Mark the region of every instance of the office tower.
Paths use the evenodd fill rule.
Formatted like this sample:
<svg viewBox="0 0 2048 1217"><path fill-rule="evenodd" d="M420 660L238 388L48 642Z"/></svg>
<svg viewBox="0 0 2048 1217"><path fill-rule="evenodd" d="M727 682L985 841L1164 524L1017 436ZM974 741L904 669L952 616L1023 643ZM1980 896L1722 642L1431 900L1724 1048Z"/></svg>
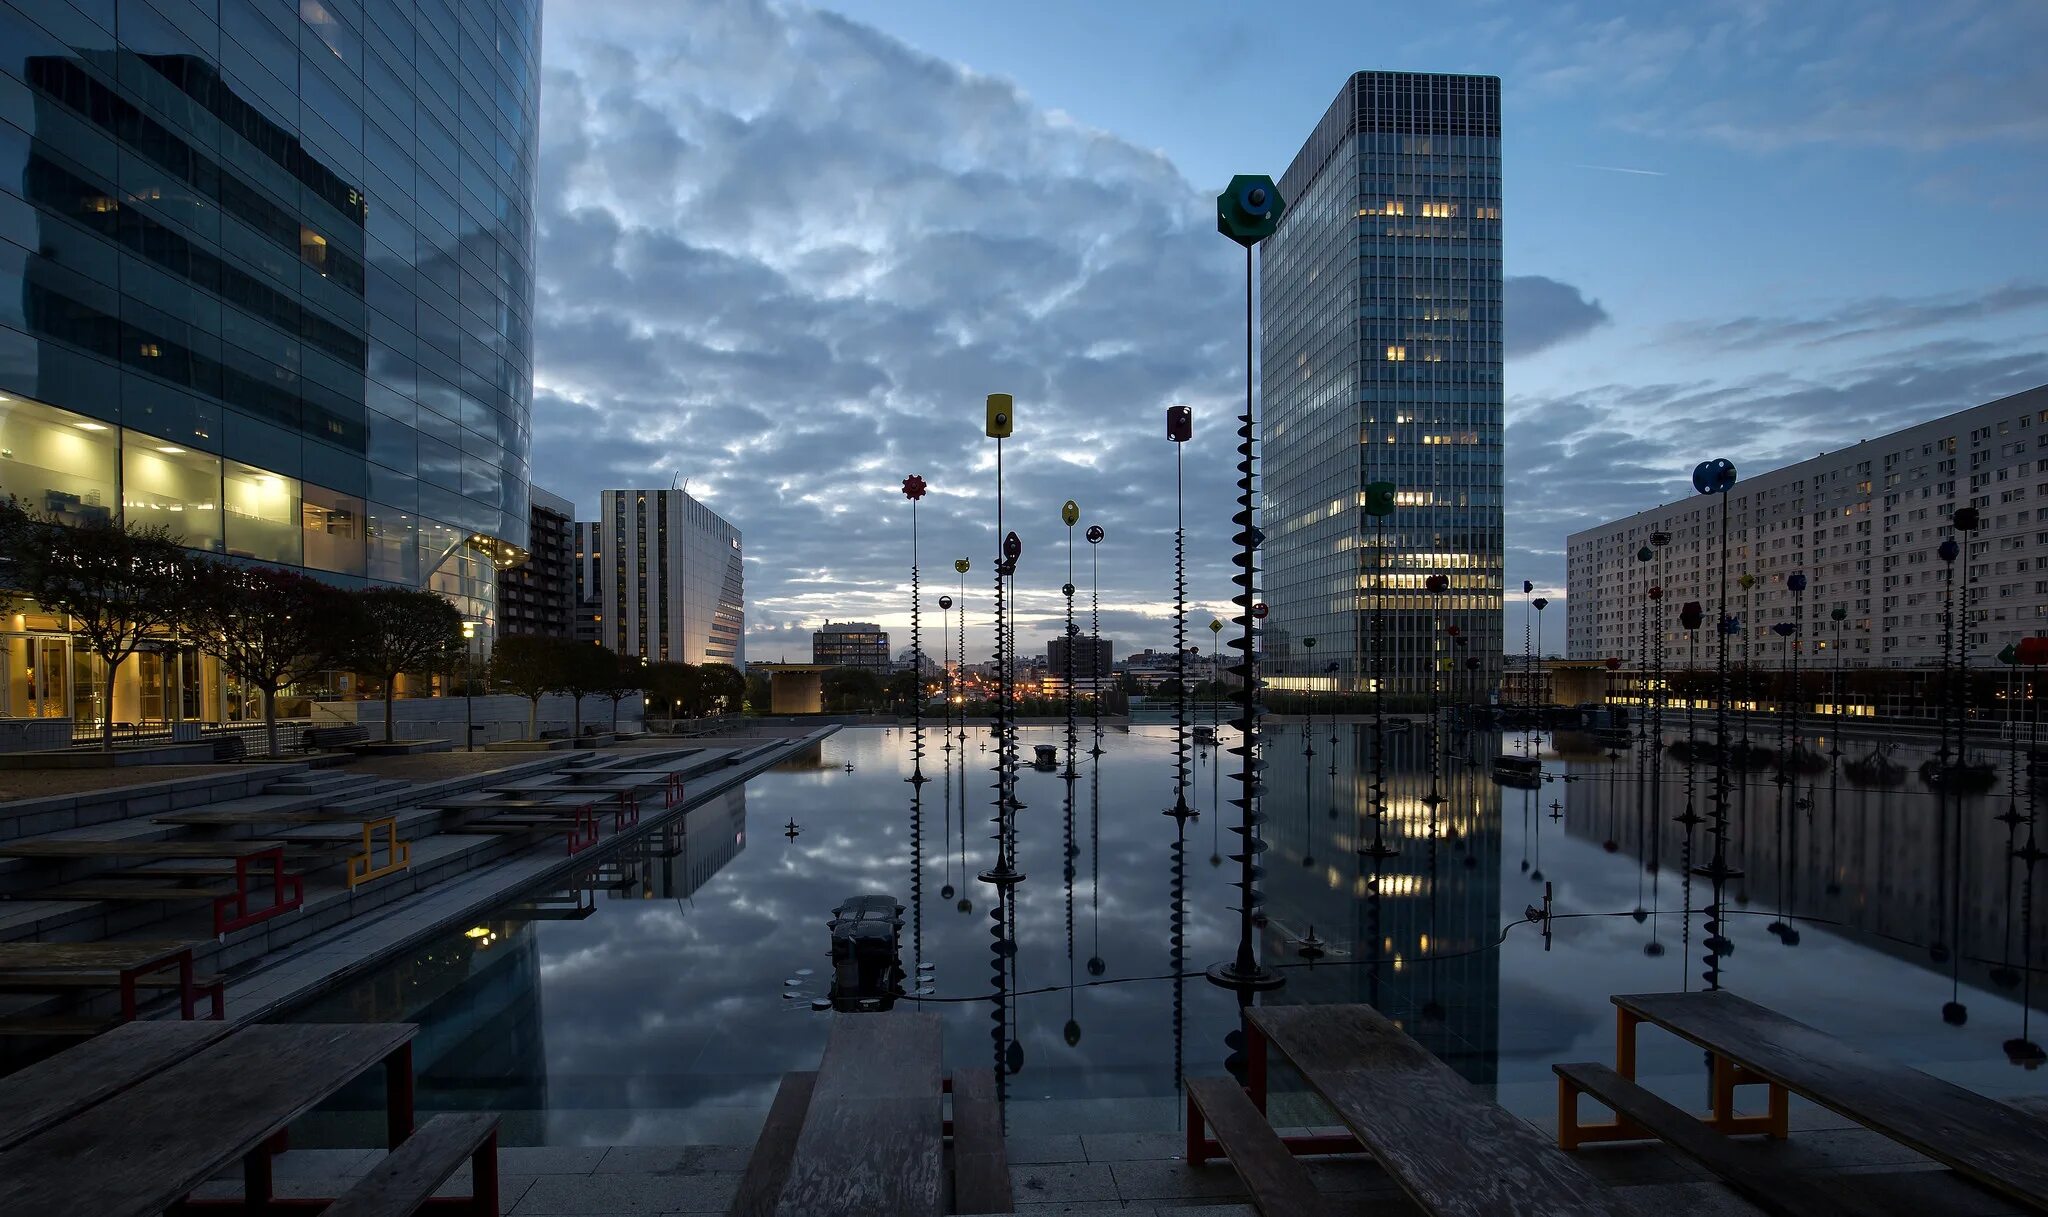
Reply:
<svg viewBox="0 0 2048 1217"><path fill-rule="evenodd" d="M371 0L370 4L220 0L202 5L9 0L0 3L0 70L10 103L0 115L1 264L9 277L0 318L0 491L61 522L115 518L167 526L194 550L299 568L339 583L433 588L489 633L495 622L496 568L521 557L527 541L539 6L537 0ZM122 720L231 719L254 711L255 700L190 646L169 637L122 667L114 688L58 621L26 604L5 638L7 714L92 719L110 695Z"/></svg>
<svg viewBox="0 0 2048 1217"><path fill-rule="evenodd" d="M621 654L639 656L653 662L722 663L744 668L744 614L741 534L739 530L681 489L607 491L601 495L601 551L594 556L600 595L599 640Z"/></svg>
<svg viewBox="0 0 2048 1217"><path fill-rule="evenodd" d="M860 622L827 622L812 634L812 664L864 668L880 672L891 671L895 666L890 658L888 633L874 623Z"/></svg>
<svg viewBox="0 0 2048 1217"><path fill-rule="evenodd" d="M1264 673L1279 688L1369 689L1375 577L1384 556L1386 628L1381 644L1389 691L1413 700L1427 693L1436 667L1447 688L1490 689L1500 667L1503 572L1502 469L1502 291L1499 80L1488 76L1363 72L1351 76L1279 182L1288 210L1261 252L1262 526L1266 534L1261 587L1269 607ZM1366 486L1392 482L1397 505L1388 517L1365 514ZM1450 583L1441 597L1425 592L1425 580L1441 573ZM1461 669L1467 656L1481 660L1477 674Z"/></svg>
<svg viewBox="0 0 2048 1217"><path fill-rule="evenodd" d="M575 634L577 602L573 536L574 508L570 502L536 485L530 487L529 536L525 561L498 570L499 633L570 640Z"/></svg>

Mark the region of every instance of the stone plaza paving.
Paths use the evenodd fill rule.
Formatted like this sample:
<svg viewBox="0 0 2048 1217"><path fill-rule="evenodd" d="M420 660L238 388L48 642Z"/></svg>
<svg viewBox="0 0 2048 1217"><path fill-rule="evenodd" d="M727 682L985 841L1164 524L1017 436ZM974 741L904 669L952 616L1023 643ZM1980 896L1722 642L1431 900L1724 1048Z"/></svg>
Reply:
<svg viewBox="0 0 2048 1217"><path fill-rule="evenodd" d="M1008 1144L1016 1214L1082 1217L1254 1217L1234 1168L1219 1160L1194 1169L1181 1160L1182 1136L1165 1132L1012 1137ZM501 1150L501 1204L507 1217L590 1217L606 1213L641 1217L711 1217L728 1211L750 1149L737 1145L694 1146L509 1147ZM1746 1148L1785 1170L1826 1174L1849 1200L1866 1202L1870 1212L1992 1217L2025 1212L1897 1144L1794 1098L1789 1142L1744 1141ZM1631 1209L1644 1217L1746 1217L1761 1211L1658 1145L1586 1147L1576 1158L1592 1175L1614 1186ZM1333 1217L1379 1217L1417 1212L1369 1159L1310 1159L1310 1170L1320 1191L1331 1194ZM276 1159L279 1196L330 1195L369 1169L381 1152L368 1149L292 1150ZM239 1197L239 1172L208 1184L199 1197ZM466 1166L442 1194L468 1194ZM2040 1115L2048 1104L2021 1106Z"/></svg>

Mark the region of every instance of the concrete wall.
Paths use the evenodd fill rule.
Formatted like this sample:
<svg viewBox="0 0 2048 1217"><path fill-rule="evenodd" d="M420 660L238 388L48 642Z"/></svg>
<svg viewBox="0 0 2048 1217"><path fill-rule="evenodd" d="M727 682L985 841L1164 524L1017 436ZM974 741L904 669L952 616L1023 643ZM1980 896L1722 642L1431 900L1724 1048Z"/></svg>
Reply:
<svg viewBox="0 0 2048 1217"><path fill-rule="evenodd" d="M394 704L395 736L401 739L445 738L461 746L465 725L465 698L399 698ZM526 738L530 702L515 695L486 695L470 699L468 720L476 725L476 744ZM382 701L317 702L313 716L315 724L360 723L381 740L384 720ZM572 720L570 697L553 693L540 700L538 726L540 731L569 732ZM608 730L612 722L612 705L607 699L587 695L582 701L582 724ZM617 726L623 731L641 731L645 699L636 694L619 702Z"/></svg>

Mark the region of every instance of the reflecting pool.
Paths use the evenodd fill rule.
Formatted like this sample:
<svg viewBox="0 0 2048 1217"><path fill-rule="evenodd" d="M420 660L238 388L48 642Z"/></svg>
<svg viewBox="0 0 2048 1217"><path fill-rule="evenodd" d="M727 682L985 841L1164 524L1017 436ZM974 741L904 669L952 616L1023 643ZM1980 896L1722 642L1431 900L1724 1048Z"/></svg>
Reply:
<svg viewBox="0 0 2048 1217"><path fill-rule="evenodd" d="M832 1015L813 1010L831 983L827 918L845 896L880 891L905 904L902 952L910 1005L943 1015L947 1066L1002 1064L1011 1133L1174 1129L1182 1120L1177 1078L1224 1071L1236 1000L1200 975L1237 945L1231 755L1195 749L1185 839L1183 980L1174 979L1174 772L1171 728L1108 732L1096 758L1084 724L1075 778L1026 766L1019 779L1015 960L997 969L989 919L993 776L986 727L944 750L928 730L923 786L912 785L909 729L850 729L590 868L572 885L533 894L293 1013L298 1020L417 1020L421 1109L503 1111L510 1143L733 1143L752 1139L784 1070L815 1068ZM2009 1065L2004 1042L2021 1034L2023 959L2041 960L2047 919L2037 898L2031 935L2020 917L2028 876L2010 852L2028 833L2026 777L2011 790L2003 756L1989 793L1941 797L1914 772L1925 754L1897 748L1907 778L1889 789L1853 784L1827 738L1811 739L1817 766L1782 784L1768 768L1742 773L1729 799L1720 921L1706 924L1715 886L1690 869L1712 856L1711 768L1694 772L1645 740L1610 753L1586 738L1448 734L1433 776L1429 734L1420 727L1386 739L1384 818L1373 823L1371 728L1318 721L1309 734L1293 724L1266 739L1264 906L1254 945L1287 982L1268 1002L1370 1002L1511 1109L1536 1118L1554 1111L1553 1061L1613 1059L1611 993L1722 986L1870 1048L1991 1094L2038 1092L2048 1076ZM1697 1051L1646 1038L1643 1073L1677 1095L1703 1075ZM1496 785L1488 763L1502 749L1540 754L1548 780L1532 791ZM373 1128L379 1097L343 1096L325 1116L336 1140ZM1065 740L1060 726L1022 730L1019 755ZM1360 855L1377 833L1391 857Z"/></svg>

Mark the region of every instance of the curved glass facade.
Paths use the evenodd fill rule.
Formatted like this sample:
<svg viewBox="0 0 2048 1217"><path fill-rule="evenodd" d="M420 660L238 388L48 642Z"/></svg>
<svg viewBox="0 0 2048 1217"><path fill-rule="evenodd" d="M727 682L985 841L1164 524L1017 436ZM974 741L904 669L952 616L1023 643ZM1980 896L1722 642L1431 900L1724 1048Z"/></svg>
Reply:
<svg viewBox="0 0 2048 1217"><path fill-rule="evenodd" d="M495 569L527 544L539 4L522 0L0 0L0 395L0 491L57 516L113 511L175 527L194 548L306 568L333 580L435 588L485 624L494 620Z"/></svg>

